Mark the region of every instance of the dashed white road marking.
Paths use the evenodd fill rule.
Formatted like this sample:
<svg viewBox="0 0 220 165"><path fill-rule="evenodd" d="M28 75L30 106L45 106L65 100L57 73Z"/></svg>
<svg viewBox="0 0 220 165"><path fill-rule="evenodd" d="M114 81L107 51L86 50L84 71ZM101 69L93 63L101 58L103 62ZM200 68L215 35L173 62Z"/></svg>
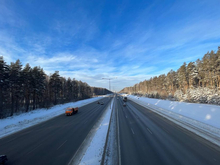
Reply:
<svg viewBox="0 0 220 165"><path fill-rule="evenodd" d="M67 140L63 142L57 149L57 150L63 146L67 141Z"/></svg>
<svg viewBox="0 0 220 165"><path fill-rule="evenodd" d="M134 132L132 128L131 129L131 130L134 135Z"/></svg>
<svg viewBox="0 0 220 165"><path fill-rule="evenodd" d="M151 135L152 133L148 127L147 129L149 133L150 132Z"/></svg>
<svg viewBox="0 0 220 165"><path fill-rule="evenodd" d="M41 144L39 145L31 150L31 151L28 152L27 155L34 151L35 150L40 146L43 144Z"/></svg>

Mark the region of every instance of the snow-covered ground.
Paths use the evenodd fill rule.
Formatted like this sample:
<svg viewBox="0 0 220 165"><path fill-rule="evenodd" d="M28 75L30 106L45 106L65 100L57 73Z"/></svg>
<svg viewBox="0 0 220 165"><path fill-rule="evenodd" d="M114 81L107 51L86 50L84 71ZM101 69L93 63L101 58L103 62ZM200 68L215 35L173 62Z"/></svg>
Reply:
<svg viewBox="0 0 220 165"><path fill-rule="evenodd" d="M101 162L103 154L105 144L108 130L109 126L110 120L113 104L113 103L114 98L111 103L111 109L109 104L108 108L107 106L107 111L101 123L97 129L97 130L92 140L83 157L79 164L82 165L94 165L101 164Z"/></svg>
<svg viewBox="0 0 220 165"><path fill-rule="evenodd" d="M8 135L16 132L26 128L45 121L62 114L64 114L66 108L71 107L80 107L93 102L101 99L106 96L99 96L101 97L96 97L79 101L75 102L68 103L64 104L57 105L49 109L37 109L33 111L27 112L29 113L24 113L19 115L10 117L3 119L0 120L0 138L4 137Z"/></svg>
<svg viewBox="0 0 220 165"><path fill-rule="evenodd" d="M204 104L189 103L173 101L164 100L147 98L145 97L140 97L129 95L128 94L128 99L129 99L155 112L182 126L187 129L220 146L220 106Z"/></svg>

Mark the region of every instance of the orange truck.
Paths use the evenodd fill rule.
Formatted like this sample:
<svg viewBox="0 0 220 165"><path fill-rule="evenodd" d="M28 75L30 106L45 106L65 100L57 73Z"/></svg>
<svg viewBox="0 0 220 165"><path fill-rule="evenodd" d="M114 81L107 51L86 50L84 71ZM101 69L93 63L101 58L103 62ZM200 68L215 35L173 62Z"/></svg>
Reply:
<svg viewBox="0 0 220 165"><path fill-rule="evenodd" d="M66 117L67 116L75 114L78 112L78 107L74 108L67 108L65 112Z"/></svg>

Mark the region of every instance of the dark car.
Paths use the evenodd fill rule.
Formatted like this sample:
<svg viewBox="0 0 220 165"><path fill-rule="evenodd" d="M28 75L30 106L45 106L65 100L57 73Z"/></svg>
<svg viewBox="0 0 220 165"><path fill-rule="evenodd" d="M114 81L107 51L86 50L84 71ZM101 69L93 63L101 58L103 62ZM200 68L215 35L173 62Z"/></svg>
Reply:
<svg viewBox="0 0 220 165"><path fill-rule="evenodd" d="M6 161L8 161L7 156L5 155L0 155L0 164L5 164Z"/></svg>
<svg viewBox="0 0 220 165"><path fill-rule="evenodd" d="M101 102L101 105L104 105L104 102Z"/></svg>
<svg viewBox="0 0 220 165"><path fill-rule="evenodd" d="M124 97L123 100L125 102L127 102L127 97Z"/></svg>
<svg viewBox="0 0 220 165"><path fill-rule="evenodd" d="M98 104L100 104L99 100L97 103Z"/></svg>

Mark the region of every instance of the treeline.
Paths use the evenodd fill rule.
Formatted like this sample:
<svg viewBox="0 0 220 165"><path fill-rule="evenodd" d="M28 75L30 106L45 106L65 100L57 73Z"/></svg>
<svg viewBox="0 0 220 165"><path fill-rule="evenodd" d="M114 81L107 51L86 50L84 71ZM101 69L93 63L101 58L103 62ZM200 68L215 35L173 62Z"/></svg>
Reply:
<svg viewBox="0 0 220 165"><path fill-rule="evenodd" d="M67 79L60 76L58 71L50 75L46 75L44 71L41 67L36 66L32 68L28 63L23 68L19 59L15 63L13 62L8 66L1 55L0 57L0 119L8 116L12 116L14 113L27 112L31 110L35 110L37 108L48 108L54 105L59 104L70 102L91 97L94 95L102 95L112 93L106 89L102 88L90 87L87 83L73 79L69 78Z"/></svg>
<svg viewBox="0 0 220 165"><path fill-rule="evenodd" d="M134 85L134 86L125 88L120 92L124 93L145 95L148 97L157 98L161 98L163 99L171 97L172 98L177 90L182 92L184 95L188 89L196 88L200 87L201 88L206 88L219 90L220 84L220 48L219 46L217 52L212 51L205 54L201 60L199 58L197 61L188 63L189 64L184 63L177 71L172 70L165 75L165 74L158 76L153 77L149 79Z"/></svg>

